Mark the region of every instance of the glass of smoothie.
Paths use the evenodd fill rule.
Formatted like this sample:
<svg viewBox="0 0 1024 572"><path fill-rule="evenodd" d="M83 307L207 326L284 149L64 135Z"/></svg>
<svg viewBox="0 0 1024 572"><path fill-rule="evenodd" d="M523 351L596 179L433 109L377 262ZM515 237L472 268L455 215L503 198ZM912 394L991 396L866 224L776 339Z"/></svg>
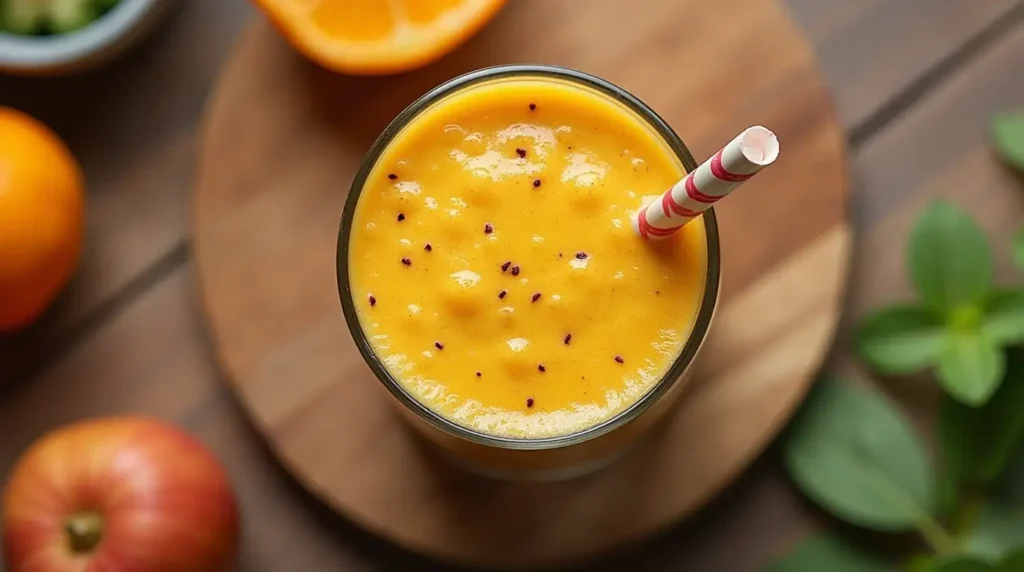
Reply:
<svg viewBox="0 0 1024 572"><path fill-rule="evenodd" d="M718 294L720 268L718 226L711 209L664 241L645 241L631 229L630 218L645 201L662 193L698 166L681 140L653 110L619 87L578 71L546 66L501 66L468 73L434 89L403 111L374 143L356 175L344 209L337 251L338 284L345 320L363 358L414 428L455 461L479 473L510 478L563 478L595 470L622 453L672 408L709 329Z"/></svg>

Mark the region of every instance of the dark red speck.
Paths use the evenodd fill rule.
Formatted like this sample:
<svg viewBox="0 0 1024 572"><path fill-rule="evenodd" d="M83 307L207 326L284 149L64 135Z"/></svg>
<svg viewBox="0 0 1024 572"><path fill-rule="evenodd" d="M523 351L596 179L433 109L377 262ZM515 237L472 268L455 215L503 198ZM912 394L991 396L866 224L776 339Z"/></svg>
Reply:
<svg viewBox="0 0 1024 572"><path fill-rule="evenodd" d="M511 261L507 261L501 265L501 268L502 272L506 272L511 264Z"/></svg>
<svg viewBox="0 0 1024 572"><path fill-rule="evenodd" d="M476 373L476 377L481 377L482 375L482 373L478 371Z"/></svg>
<svg viewBox="0 0 1024 572"><path fill-rule="evenodd" d="M516 154L521 158L525 158L526 156L526 150L521 148L517 148L516 150Z"/></svg>
<svg viewBox="0 0 1024 572"><path fill-rule="evenodd" d="M536 106L537 107L535 103L530 103L529 106L529 108L531 111L536 110Z"/></svg>
<svg viewBox="0 0 1024 572"><path fill-rule="evenodd" d="M621 357L622 356L616 355L614 359L617 363L624 363L624 359Z"/></svg>
<svg viewBox="0 0 1024 572"><path fill-rule="evenodd" d="M371 307L376 305L376 299L373 295L369 295L368 300Z"/></svg>
<svg viewBox="0 0 1024 572"><path fill-rule="evenodd" d="M515 276L519 275L520 271L520 269L518 265L514 266L512 266L511 271L511 275Z"/></svg>
<svg viewBox="0 0 1024 572"><path fill-rule="evenodd" d="M501 290L498 295L499 299L504 299L507 294L508 293L504 290Z"/></svg>
<svg viewBox="0 0 1024 572"><path fill-rule="evenodd" d="M438 341L436 341L434 345L438 350L443 350L444 348L444 344Z"/></svg>
<svg viewBox="0 0 1024 572"><path fill-rule="evenodd" d="M432 251L432 247L430 243L426 243L424 247L424 250L428 252Z"/></svg>
<svg viewBox="0 0 1024 572"><path fill-rule="evenodd" d="M406 217L405 216L403 213L399 213L397 216L397 220L400 222L405 220Z"/></svg>
<svg viewBox="0 0 1024 572"><path fill-rule="evenodd" d="M534 404L534 399L532 398L528 398L527 397L526 404L528 408L532 408Z"/></svg>
<svg viewBox="0 0 1024 572"><path fill-rule="evenodd" d="M538 366L538 370L541 372L545 372L546 370L545 366L543 364L539 364Z"/></svg>
<svg viewBox="0 0 1024 572"><path fill-rule="evenodd" d="M566 334L563 341L565 345L569 345L572 338L572 335L570 334Z"/></svg>
<svg viewBox="0 0 1024 572"><path fill-rule="evenodd" d="M396 174L392 173L391 172L388 176L389 179L391 180L395 180L398 178Z"/></svg>
<svg viewBox="0 0 1024 572"><path fill-rule="evenodd" d="M537 188L541 186L541 182L540 179L535 179L533 182L533 187Z"/></svg>
<svg viewBox="0 0 1024 572"><path fill-rule="evenodd" d="M486 223L484 227L484 230L485 234L489 234L493 232L494 229L492 224L490 223Z"/></svg>
<svg viewBox="0 0 1024 572"><path fill-rule="evenodd" d="M539 292L533 294L531 300L532 302L536 302L540 299L541 295Z"/></svg>
<svg viewBox="0 0 1024 572"><path fill-rule="evenodd" d="M409 266L411 265L411 259L407 257L401 259L402 264Z"/></svg>
<svg viewBox="0 0 1024 572"><path fill-rule="evenodd" d="M576 253L575 257L578 259L582 260L587 258L588 257L586 253L581 251Z"/></svg>

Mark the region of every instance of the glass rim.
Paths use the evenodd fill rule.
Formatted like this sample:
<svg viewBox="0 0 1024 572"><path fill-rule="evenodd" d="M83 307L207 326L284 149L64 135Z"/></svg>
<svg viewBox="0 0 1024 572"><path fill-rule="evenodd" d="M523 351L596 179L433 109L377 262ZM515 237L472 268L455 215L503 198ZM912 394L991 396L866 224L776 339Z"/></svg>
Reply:
<svg viewBox="0 0 1024 572"><path fill-rule="evenodd" d="M683 142L659 115L637 97L610 82L574 69L545 65L500 65L472 71L449 80L432 89L404 109L385 129L369 149L355 175L342 213L336 253L337 286L347 327L363 359L374 375L402 405L435 428L445 433L480 445L513 450L541 450L567 447L597 438L636 419L680 381L707 335L718 298L720 279L720 254L718 225L713 207L703 213L707 248L707 271L701 303L689 335L679 354L659 381L641 397L614 416L580 431L564 435L527 439L498 436L471 429L450 420L418 400L390 373L375 353L359 321L352 294L348 271L348 247L355 209L368 177L386 148L411 121L433 104L450 95L483 82L512 77L540 77L572 82L597 91L624 105L647 122L672 150L689 173L699 166Z"/></svg>

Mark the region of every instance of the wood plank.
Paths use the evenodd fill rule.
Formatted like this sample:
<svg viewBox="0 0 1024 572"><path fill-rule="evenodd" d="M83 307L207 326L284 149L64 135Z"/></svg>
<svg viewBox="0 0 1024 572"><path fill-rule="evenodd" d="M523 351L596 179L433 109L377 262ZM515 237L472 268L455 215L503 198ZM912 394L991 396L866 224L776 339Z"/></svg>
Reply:
<svg viewBox="0 0 1024 572"><path fill-rule="evenodd" d="M841 118L848 128L860 125L877 110L971 40L1021 6L1021 0L862 0L852 2L812 0L784 0L796 20L805 30L818 55L821 67L836 98Z"/></svg>
<svg viewBox="0 0 1024 572"><path fill-rule="evenodd" d="M856 315L877 304L910 294L903 272L903 249L912 224L923 205L935 197L946 197L973 212L991 231L1000 251L1004 277L1009 270L1008 245L1009 235L1015 227L1024 223L1024 190L1019 179L1000 164L989 150L988 135L989 120L996 112L1017 107L1024 98L1024 83L1010 71L1024 69L1024 26L1022 22L995 45L887 128L860 150L854 162L855 179L854 210L856 220L864 232L858 237L848 315Z"/></svg>
<svg viewBox="0 0 1024 572"><path fill-rule="evenodd" d="M89 318L183 239L188 225L186 207L195 155L195 130L204 101L235 32L252 9L245 0L189 0L180 2L150 38L125 57L94 73L60 78L28 78L0 77L0 105L22 109L44 121L63 137L84 166L88 186L87 237L82 263L71 287L39 324L17 335L0 337L0 385L11 378L23 376L41 363L56 346L64 345L77 329L88 326Z"/></svg>

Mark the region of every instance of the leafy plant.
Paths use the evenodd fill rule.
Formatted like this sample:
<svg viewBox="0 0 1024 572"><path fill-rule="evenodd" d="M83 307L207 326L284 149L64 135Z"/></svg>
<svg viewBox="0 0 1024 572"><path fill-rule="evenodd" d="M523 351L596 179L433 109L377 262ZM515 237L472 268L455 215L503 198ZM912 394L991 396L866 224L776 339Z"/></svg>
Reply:
<svg viewBox="0 0 1024 572"><path fill-rule="evenodd" d="M996 391L1005 372L1003 347L1024 341L1024 291L1003 291L994 289L992 281L994 263L990 246L982 230L969 215L951 204L939 201L932 204L919 219L912 232L907 263L912 281L922 299L921 303L902 304L875 312L868 316L857 331L856 348L859 354L879 372L895 375L912 373L933 367L939 381L946 391L957 400L972 406L983 406Z"/></svg>
<svg viewBox="0 0 1024 572"><path fill-rule="evenodd" d="M893 570L887 563L834 536L821 536L806 540L799 544L791 554L769 565L766 572L886 572Z"/></svg>
<svg viewBox="0 0 1024 572"><path fill-rule="evenodd" d="M825 380L817 386L809 404L794 423L783 456L791 477L810 498L847 522L873 529L896 532L918 529L927 537L937 528L932 519L935 478L922 443L897 409L878 393L833 380ZM939 538L934 541L941 544L948 540Z"/></svg>
<svg viewBox="0 0 1024 572"><path fill-rule="evenodd" d="M941 504L947 514L952 510L957 499L995 484L1004 471L1024 433L1024 352L1015 349L1010 356L1009 374L992 400L983 408L972 408L946 396L939 408L937 428L939 449L942 462Z"/></svg>
<svg viewBox="0 0 1024 572"><path fill-rule="evenodd" d="M813 501L834 516L853 525L883 533L917 532L929 551L896 566L836 537L824 536L805 541L793 553L769 565L768 572L876 572L901 569L910 572L1024 572L1024 345L1024 288L997 288L993 283L993 255L984 233L968 214L947 203L937 202L926 209L912 231L907 262L911 279L922 301L902 304L871 313L857 328L856 350L879 372L897 376L931 369L945 393L937 410L935 464L898 406L872 388L830 379L820 381L792 425L783 449L784 462L794 483ZM1024 153L1024 141L1010 138L999 145ZM1024 238L1018 236L1014 247L1016 258L1024 258Z"/></svg>
<svg viewBox="0 0 1024 572"><path fill-rule="evenodd" d="M996 115L992 122L992 134L995 148L1007 163L1019 169L1024 170L1024 112L1009 112Z"/></svg>

